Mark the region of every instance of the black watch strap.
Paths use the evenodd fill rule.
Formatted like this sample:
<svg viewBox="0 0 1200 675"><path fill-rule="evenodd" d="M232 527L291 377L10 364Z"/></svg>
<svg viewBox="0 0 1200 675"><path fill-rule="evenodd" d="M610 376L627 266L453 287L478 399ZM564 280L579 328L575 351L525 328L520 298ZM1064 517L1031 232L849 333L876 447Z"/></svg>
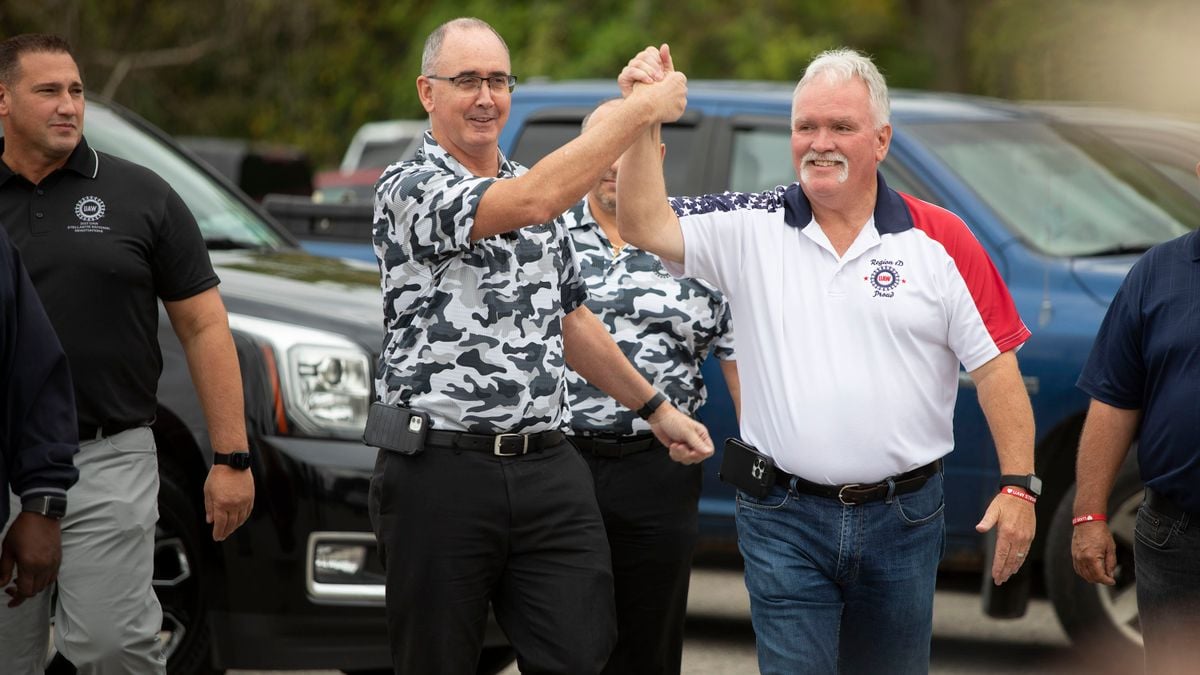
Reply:
<svg viewBox="0 0 1200 675"><path fill-rule="evenodd" d="M640 408L636 412L639 417L648 420L653 414L667 399L663 393L656 391L654 395Z"/></svg>
<svg viewBox="0 0 1200 675"><path fill-rule="evenodd" d="M214 453L213 465L226 465L238 470L245 470L250 468L251 464L250 452L233 452L231 453Z"/></svg>
<svg viewBox="0 0 1200 675"><path fill-rule="evenodd" d="M1000 476L999 483L999 487L1010 486L1019 487L1032 494L1036 497L1041 496L1042 490L1042 481L1036 474L1007 474Z"/></svg>
<svg viewBox="0 0 1200 675"><path fill-rule="evenodd" d="M59 520L65 516L67 508L67 498L63 496L47 496L43 495L29 498L22 500L22 512L36 513L57 520Z"/></svg>

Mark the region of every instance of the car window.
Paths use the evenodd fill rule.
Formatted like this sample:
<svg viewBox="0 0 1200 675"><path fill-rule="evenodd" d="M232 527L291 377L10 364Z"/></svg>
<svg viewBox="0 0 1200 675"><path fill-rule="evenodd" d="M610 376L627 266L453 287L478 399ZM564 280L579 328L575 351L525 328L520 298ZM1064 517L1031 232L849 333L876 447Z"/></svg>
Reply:
<svg viewBox="0 0 1200 675"><path fill-rule="evenodd" d="M729 190L737 192L757 192L792 183L796 180L791 155L790 132L785 126L735 127L733 135L733 146L729 184ZM903 167L889 157L880 166L880 171L891 188L937 204L927 189L920 186Z"/></svg>
<svg viewBox="0 0 1200 675"><path fill-rule="evenodd" d="M1096 135L1034 121L1009 121L1001 122L945 122L909 124L904 128L953 170L1009 228L1042 253L1060 256L1080 256L1139 251L1197 228L1200 212L1194 199L1132 155Z"/></svg>
<svg viewBox="0 0 1200 675"><path fill-rule="evenodd" d="M369 142L364 145L362 153L355 168L367 168L386 167L398 161L409 158L406 152L413 143L415 137L407 136L384 142Z"/></svg>
<svg viewBox="0 0 1200 675"><path fill-rule="evenodd" d="M576 120L559 116L544 120L530 119L515 142L510 158L529 168L547 154L577 137L580 133L581 113ZM696 127L692 124L671 124L663 127L662 138L667 148L664 164L667 192L671 195L691 194L696 191L688 186L689 172L697 156L694 141Z"/></svg>
<svg viewBox="0 0 1200 675"><path fill-rule="evenodd" d="M151 169L169 183L181 197L194 215L206 241L232 247L280 247L284 243L259 216L175 149L123 119L108 108L96 103L89 103L85 120L85 136L93 148L131 161Z"/></svg>

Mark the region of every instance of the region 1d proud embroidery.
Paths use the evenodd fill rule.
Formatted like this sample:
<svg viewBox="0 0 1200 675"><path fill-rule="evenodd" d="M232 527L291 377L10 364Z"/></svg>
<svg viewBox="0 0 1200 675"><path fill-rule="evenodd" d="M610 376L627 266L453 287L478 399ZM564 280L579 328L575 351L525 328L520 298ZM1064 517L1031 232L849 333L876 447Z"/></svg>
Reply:
<svg viewBox="0 0 1200 675"><path fill-rule="evenodd" d="M894 297L896 288L907 282L901 276L898 270L904 266L904 262L900 260L881 260L873 259L869 262L875 268L863 279L871 284L874 289L873 297Z"/></svg>
<svg viewBox="0 0 1200 675"><path fill-rule="evenodd" d="M98 197L90 195L81 198L74 207L74 213L79 221L77 225L69 225L67 229L74 232L89 233L101 233L110 230L108 226L101 223L106 211L105 203Z"/></svg>

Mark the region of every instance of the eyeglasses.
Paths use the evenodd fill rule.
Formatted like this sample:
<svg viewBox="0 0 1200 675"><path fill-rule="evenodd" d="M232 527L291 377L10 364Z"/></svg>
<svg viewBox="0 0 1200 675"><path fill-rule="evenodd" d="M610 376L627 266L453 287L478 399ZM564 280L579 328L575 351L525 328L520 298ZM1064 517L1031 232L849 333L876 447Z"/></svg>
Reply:
<svg viewBox="0 0 1200 675"><path fill-rule="evenodd" d="M485 80L491 92L500 93L506 91L510 93L514 90L517 79L515 75L495 75L484 77L468 74L448 77L432 75L424 76L429 79L449 81L459 93L472 94L479 92Z"/></svg>

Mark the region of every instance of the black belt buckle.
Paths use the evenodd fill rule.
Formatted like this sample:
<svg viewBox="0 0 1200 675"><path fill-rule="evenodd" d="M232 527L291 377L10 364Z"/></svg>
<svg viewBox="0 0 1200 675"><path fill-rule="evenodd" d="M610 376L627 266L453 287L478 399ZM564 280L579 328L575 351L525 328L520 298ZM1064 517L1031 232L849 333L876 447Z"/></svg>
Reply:
<svg viewBox="0 0 1200 675"><path fill-rule="evenodd" d="M493 449L493 455L501 457L510 457L522 455L528 453L529 439L529 435L523 434L499 434L495 437ZM511 450L508 448L516 448L520 448Z"/></svg>

